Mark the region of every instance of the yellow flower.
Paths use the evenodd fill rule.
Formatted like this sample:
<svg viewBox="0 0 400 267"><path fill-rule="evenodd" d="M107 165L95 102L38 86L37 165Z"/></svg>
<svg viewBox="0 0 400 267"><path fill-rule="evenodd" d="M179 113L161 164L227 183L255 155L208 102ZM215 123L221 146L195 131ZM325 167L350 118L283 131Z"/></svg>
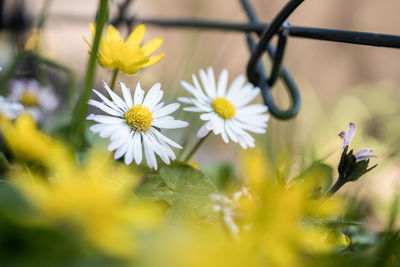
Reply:
<svg viewBox="0 0 400 267"><path fill-rule="evenodd" d="M87 161L81 166L74 164L63 164L58 167L56 162L50 165L50 177L46 177L29 173L17 172L11 175L11 181L14 185L37 211L33 217L31 223L41 224L48 227L50 226L57 227L61 225L69 226L77 236L93 247L110 256L128 259L132 259L139 248L135 239L139 232L151 229L159 223L161 209L154 204L139 201L133 198L132 191L138 182L137 175L122 165L115 165L109 156L95 150L90 152ZM58 162L62 162L65 158L58 158Z"/></svg>
<svg viewBox="0 0 400 267"><path fill-rule="evenodd" d="M59 142L49 137L37 129L34 119L28 114L24 114L19 116L14 123L3 117L0 118L0 129L5 139L7 145L16 157L22 160L29 161L37 161L43 163L50 161L58 160L58 156L61 154L67 154L67 149Z"/></svg>
<svg viewBox="0 0 400 267"><path fill-rule="evenodd" d="M36 211L29 222L33 225L41 225L45 227L53 227L63 232L64 226L69 226L79 238L91 247L111 256L127 259L134 257L138 247L135 238L138 234L154 227L159 223L161 211L158 205L139 200L133 197L133 190L139 182L138 174L125 166L115 163L108 154L97 150L90 151L84 162L80 163L76 161L67 147L62 143L53 139L38 129L30 115L22 115L13 123L1 117L0 122L0 127L9 148L19 159L39 162L46 170L30 168L31 164L22 164L23 168L18 168L18 165L11 169L8 175L12 184L28 201Z"/></svg>
<svg viewBox="0 0 400 267"><path fill-rule="evenodd" d="M111 25L109 25L106 31L105 36L100 42L100 49L98 55L98 59L101 66L111 69L116 69L127 74L134 74L143 68L154 64L161 60L164 56L164 53L157 56L148 57L152 54L159 48L163 41L163 38L156 38L141 46L145 32L145 25L141 24L136 27L126 40L122 37L117 29ZM93 38L95 35L95 27L92 22L90 26ZM85 41L92 47L92 45L85 37Z"/></svg>

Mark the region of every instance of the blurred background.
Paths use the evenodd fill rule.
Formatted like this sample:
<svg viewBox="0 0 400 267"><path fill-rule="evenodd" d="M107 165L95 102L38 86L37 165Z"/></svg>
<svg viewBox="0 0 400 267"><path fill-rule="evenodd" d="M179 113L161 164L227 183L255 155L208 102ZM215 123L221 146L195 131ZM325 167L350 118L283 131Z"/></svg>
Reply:
<svg viewBox="0 0 400 267"><path fill-rule="evenodd" d="M373 227L378 227L400 185L399 151L400 145L400 50L353 45L295 38L289 38L284 61L301 89L303 103L299 115L290 121L281 121L271 118L266 136L258 136L257 146L266 150L273 165L288 178L294 177L315 160L320 159L336 168L341 150L341 141L337 135L341 130L346 130L349 122L355 122L358 128L353 143L355 150L370 146L378 157L378 168L356 183L347 185L344 190L363 197L378 199L372 204L377 215L371 219ZM161 82L167 96L172 99L185 94L180 85L179 80L190 81L191 73L197 73L199 69L213 65L216 75L224 68L228 69L231 81L236 75L244 73L250 55L243 33L170 28L159 28L148 24L145 41L160 36L165 40L160 50L166 54L161 62L132 76L120 75L119 80L127 83L132 89L139 79L146 89L156 82ZM56 0L52 1L30 0L24 2L27 17L33 25L37 24L42 9L45 3L48 9L38 52L69 67L76 73L79 89L84 77L89 47L83 40L84 35L90 40L89 22L94 21L97 5L97 0ZM400 7L399 0L333 0L329 1L307 0L293 14L289 20L292 25L361 31L400 35L398 11ZM247 18L238 0L134 0L126 14L144 18L192 18L239 22L246 22ZM240 156L240 148L236 145L225 146L218 136L208 140L196 158L200 165L206 166L218 160L232 160ZM251 0L261 21L269 22L287 1L281 0ZM0 66L7 66L15 53L15 47L6 30L0 33ZM191 129L179 138L190 145L194 142L194 134L202 122L194 115ZM273 94L283 108L288 104L284 88L280 84L273 89ZM96 88L101 89L103 80L109 83L112 72L98 67ZM5 14L10 14L13 4L24 1L5 1ZM115 16L117 10L114 4L109 17ZM31 27L25 34L27 40L32 33ZM127 34L126 28L121 27L122 33ZM264 59L266 66L270 64L268 59ZM189 115L180 114L181 119ZM216 157L209 157L210 153Z"/></svg>

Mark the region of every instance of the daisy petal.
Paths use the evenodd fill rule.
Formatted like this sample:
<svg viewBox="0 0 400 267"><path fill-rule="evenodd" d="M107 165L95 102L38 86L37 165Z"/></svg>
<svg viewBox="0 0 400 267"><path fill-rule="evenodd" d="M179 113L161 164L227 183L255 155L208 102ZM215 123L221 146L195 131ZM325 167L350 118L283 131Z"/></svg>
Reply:
<svg viewBox="0 0 400 267"><path fill-rule="evenodd" d="M114 103L123 111L127 111L129 109L126 103L115 93L110 89L108 85L104 82L104 86Z"/></svg>
<svg viewBox="0 0 400 267"><path fill-rule="evenodd" d="M225 69L223 69L220 74L217 86L217 96L220 97L224 97L226 93L226 91L228 80L228 71Z"/></svg>
<svg viewBox="0 0 400 267"><path fill-rule="evenodd" d="M210 131L210 129L209 131L206 125L208 124L206 123L198 130L197 134L197 138L200 138L198 139L205 137Z"/></svg>
<svg viewBox="0 0 400 267"><path fill-rule="evenodd" d="M216 91L214 86L213 88L211 84L210 83L209 78L205 71L202 69L200 69L199 74L200 74L200 78L203 85L204 90L208 96L212 99L214 99L216 96Z"/></svg>
<svg viewBox="0 0 400 267"><path fill-rule="evenodd" d="M114 116L121 117L125 114L124 113L118 109L119 110L116 110L107 106L106 105L95 100L90 99L88 102L88 104L94 106L107 113Z"/></svg>
<svg viewBox="0 0 400 267"><path fill-rule="evenodd" d="M140 164L142 160L142 149L141 134L139 133L137 134L135 134L133 140L133 151L134 157L136 164Z"/></svg>
<svg viewBox="0 0 400 267"><path fill-rule="evenodd" d="M172 103L174 104L170 104L160 109L153 113L153 117L156 118L162 117L170 114L176 111L180 106L180 104L178 103Z"/></svg>
<svg viewBox="0 0 400 267"><path fill-rule="evenodd" d="M182 128L188 126L189 124L188 122L179 120L166 120L154 119L152 122L152 126L165 129L171 129Z"/></svg>
<svg viewBox="0 0 400 267"><path fill-rule="evenodd" d="M121 109L106 97L96 90L94 89L92 90L98 97L99 95L99 99L100 97L102 101L106 103L109 107L117 111L121 111L123 114L123 110Z"/></svg>
<svg viewBox="0 0 400 267"><path fill-rule="evenodd" d="M132 162L134 158L134 156L133 149L134 151L133 142L133 134L131 134L129 139L128 140L128 147L124 157L124 162L126 165L130 165ZM135 135L139 134L136 131Z"/></svg>
<svg viewBox="0 0 400 267"><path fill-rule="evenodd" d="M151 131L155 136L161 140L162 140L168 144L176 148L181 149L182 149L182 145L181 147L180 145L169 138L162 134L158 131L154 129L151 129Z"/></svg>
<svg viewBox="0 0 400 267"><path fill-rule="evenodd" d="M140 82L138 82L135 90L134 97L134 106L141 104L142 104L144 96L144 92L141 88Z"/></svg>
<svg viewBox="0 0 400 267"><path fill-rule="evenodd" d="M156 84L152 86L152 87L149 91L145 97L143 102L143 106L150 107L150 104L157 99L160 91L161 85L160 83L156 83ZM162 95L161 96L162 98Z"/></svg>
<svg viewBox="0 0 400 267"><path fill-rule="evenodd" d="M126 85L122 82L120 82L120 84L123 96L126 103L129 108L133 106L132 96L130 92L130 89L126 87Z"/></svg>
<svg viewBox="0 0 400 267"><path fill-rule="evenodd" d="M242 88L243 85L245 81L246 80L244 75L241 75L234 79L234 80L230 86L227 93L226 98L229 100L232 95L233 95Z"/></svg>
<svg viewBox="0 0 400 267"><path fill-rule="evenodd" d="M105 115L98 115L90 114L87 118L87 120L92 120L100 123L111 124L120 124L124 122L124 119L116 117L107 116Z"/></svg>
<svg viewBox="0 0 400 267"><path fill-rule="evenodd" d="M157 170L157 163L154 152L151 147L151 144L149 144L145 134L142 134L144 147L144 150L147 163L150 168L153 168Z"/></svg>

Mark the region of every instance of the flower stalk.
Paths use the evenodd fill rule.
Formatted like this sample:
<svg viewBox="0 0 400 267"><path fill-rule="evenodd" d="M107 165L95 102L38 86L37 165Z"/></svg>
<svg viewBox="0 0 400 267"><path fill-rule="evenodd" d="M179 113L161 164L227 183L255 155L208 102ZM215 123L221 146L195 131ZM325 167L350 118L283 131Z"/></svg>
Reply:
<svg viewBox="0 0 400 267"><path fill-rule="evenodd" d="M197 142L186 157L185 158L183 161L184 163L188 163L188 162L193 156L204 142L209 135L210 135L211 131L207 134L207 135L199 139Z"/></svg>
<svg viewBox="0 0 400 267"><path fill-rule="evenodd" d="M95 78L96 64L102 32L107 19L107 0L100 0L99 3L98 14L96 24L96 30L87 68L85 78L84 87L78 103L76 107L75 113L72 119L71 128L73 130L70 134L71 142L74 148L78 149L82 146L84 137L84 125L85 119L88 109L87 103L90 97L91 92L90 91L93 86Z"/></svg>
<svg viewBox="0 0 400 267"><path fill-rule="evenodd" d="M114 69L113 72L112 79L111 81L110 88L113 92L114 90L115 85L119 72L119 70L118 69Z"/></svg>

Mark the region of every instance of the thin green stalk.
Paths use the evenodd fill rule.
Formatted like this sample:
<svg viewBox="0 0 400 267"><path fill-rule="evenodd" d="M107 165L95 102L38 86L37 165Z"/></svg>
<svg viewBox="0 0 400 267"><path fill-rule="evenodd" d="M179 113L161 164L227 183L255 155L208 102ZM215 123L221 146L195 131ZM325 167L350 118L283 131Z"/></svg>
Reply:
<svg viewBox="0 0 400 267"><path fill-rule="evenodd" d="M80 149L83 143L85 130L84 125L85 119L88 109L88 102L95 79L95 75L97 56L102 33L105 24L107 19L107 0L99 0L99 6L97 16L95 35L92 48L89 59L87 67L83 90L77 105L76 108L75 113L72 119L71 127L70 138L72 146L76 149Z"/></svg>
<svg viewBox="0 0 400 267"><path fill-rule="evenodd" d="M39 20L37 26L37 28L39 31L42 30L47 19L48 15L48 11L51 5L52 1L53 0L45 0L42 6L42 8L40 14Z"/></svg>
<svg viewBox="0 0 400 267"><path fill-rule="evenodd" d="M198 141L194 146L187 156L185 158L183 161L185 163L187 163L197 151L202 144L210 134L212 132L209 132L206 136L198 140Z"/></svg>
<svg viewBox="0 0 400 267"><path fill-rule="evenodd" d="M331 187L325 195L325 197L329 198L330 197L334 195L346 182L346 180L341 178L342 177L339 177L335 184Z"/></svg>
<svg viewBox="0 0 400 267"><path fill-rule="evenodd" d="M119 71L117 70L119 69L114 69L111 82L110 87L111 90L114 91L115 84L118 76Z"/></svg>

